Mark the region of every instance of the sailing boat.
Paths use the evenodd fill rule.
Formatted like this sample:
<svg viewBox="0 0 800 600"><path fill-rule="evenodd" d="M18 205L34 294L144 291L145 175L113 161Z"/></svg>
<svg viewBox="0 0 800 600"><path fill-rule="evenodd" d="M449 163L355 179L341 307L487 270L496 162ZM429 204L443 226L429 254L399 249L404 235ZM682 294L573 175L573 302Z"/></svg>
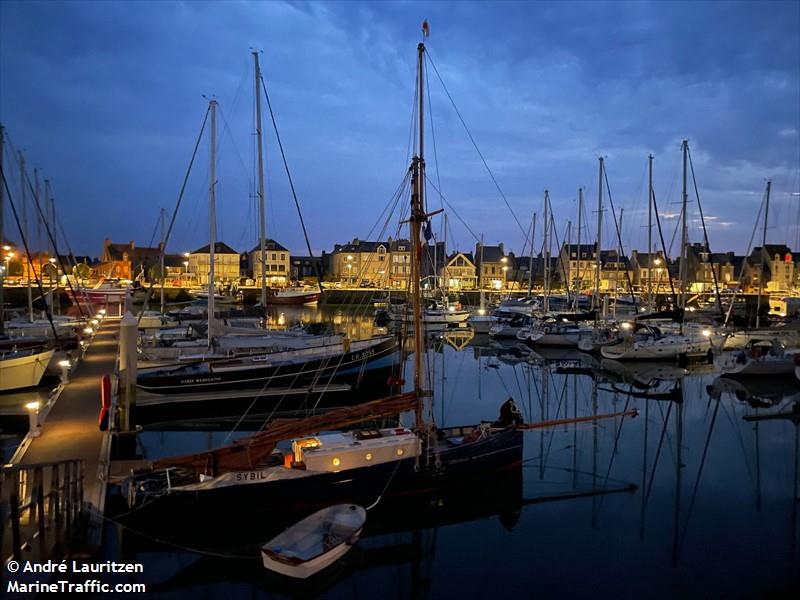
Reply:
<svg viewBox="0 0 800 600"><path fill-rule="evenodd" d="M207 353L187 357L181 353L188 347L183 343L158 353L158 358L183 358L184 364L159 367L139 372L137 384L142 391L155 394L221 394L233 389L260 393L268 388L286 390L308 385L360 382L368 371L382 370L393 365L397 356L398 345L395 337L388 335L353 341L338 337L330 340L329 336L272 334L269 330L255 336L251 330L243 336L227 331L215 316L215 255L220 244L215 241L216 99L209 102L210 125L210 162L211 184L209 190L209 278L206 296L208 302L207 317ZM261 307L268 303L269 294L266 285L266 235L264 218L263 167L259 159L259 194L261 253ZM258 55L254 53L256 99L260 100ZM199 340L189 346L192 352L199 350ZM259 150L261 146L259 107L258 134Z"/></svg>
<svg viewBox="0 0 800 600"><path fill-rule="evenodd" d="M711 330L698 327L686 327L684 323L688 282L688 249L687 212L688 194L687 189L688 161L688 141L684 140L682 144L683 163L682 184L682 225L680 271L681 275L680 312L680 329L679 333L660 334L644 339L637 340L631 337L622 339L619 343L603 346L600 350L603 357L615 360L668 360L706 357L711 350Z"/></svg>
<svg viewBox="0 0 800 600"><path fill-rule="evenodd" d="M510 422L485 423L459 427L439 428L425 421L425 400L433 394L425 388L423 357L424 345L420 283L421 226L433 215L425 212L424 113L424 44L418 44L419 154L413 158L410 229L412 248L412 276L410 297L414 319L414 372L413 391L295 421L275 420L259 433L238 440L231 445L204 452L157 460L145 471L130 476L123 486L129 507L120 518L134 527L207 526L211 514L215 523L252 521L268 514L272 520L341 502L369 505L379 499L386 501L434 493L446 486L477 486L489 474L518 466L522 459L523 432ZM415 427L374 428L332 433L324 433L369 420L391 416L414 410ZM291 450L276 450L277 443L291 440Z"/></svg>
<svg viewBox="0 0 800 600"><path fill-rule="evenodd" d="M21 389L38 386L55 352L52 348L38 347L23 349L17 349L15 345L7 350L0 351L0 392ZM7 187L7 180L3 168L4 129L0 124L0 174L2 175L0 183L0 240L3 240L3 200ZM6 275L4 271L0 276L0 339L5 337L4 329L5 313L4 308L3 293L4 281Z"/></svg>

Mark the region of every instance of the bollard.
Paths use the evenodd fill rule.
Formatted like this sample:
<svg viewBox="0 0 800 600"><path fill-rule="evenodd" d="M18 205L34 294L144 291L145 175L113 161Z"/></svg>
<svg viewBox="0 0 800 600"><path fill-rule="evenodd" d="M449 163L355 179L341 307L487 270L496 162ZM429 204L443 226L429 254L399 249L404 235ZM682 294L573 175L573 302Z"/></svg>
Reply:
<svg viewBox="0 0 800 600"><path fill-rule="evenodd" d="M120 429L125 432L133 430L134 426L132 414L135 409L135 403L137 372L137 351L138 323L136 317L130 312L126 312L120 324L119 347L120 391L120 406L121 412Z"/></svg>
<svg viewBox="0 0 800 600"><path fill-rule="evenodd" d="M60 379L61 383L65 385L69 383L69 371L71 364L69 360L61 360L58 364L61 369Z"/></svg>
<svg viewBox="0 0 800 600"><path fill-rule="evenodd" d="M31 437L38 437L41 433L41 429L39 421L39 417L40 401L34 401L25 404L25 408L28 410L29 416L29 433Z"/></svg>

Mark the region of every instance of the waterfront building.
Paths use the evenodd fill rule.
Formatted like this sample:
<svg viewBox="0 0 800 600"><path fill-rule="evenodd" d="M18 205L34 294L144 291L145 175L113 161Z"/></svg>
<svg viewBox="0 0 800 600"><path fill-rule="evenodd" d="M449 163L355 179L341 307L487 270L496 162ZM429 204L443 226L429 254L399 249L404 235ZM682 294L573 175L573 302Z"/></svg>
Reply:
<svg viewBox="0 0 800 600"><path fill-rule="evenodd" d="M388 285L393 289L406 289L411 275L411 251L410 242L404 239L400 239L392 241L390 237L389 243L390 259L389 276Z"/></svg>
<svg viewBox="0 0 800 600"><path fill-rule="evenodd" d="M290 260L290 278L294 281L307 281L311 280L316 281L320 277L324 277L325 273L324 268L324 261L325 254L323 251L323 255L318 257L310 256L292 256Z"/></svg>
<svg viewBox="0 0 800 600"><path fill-rule="evenodd" d="M447 257L446 262L440 270L439 275L440 279L445 285L448 290L469 290L476 289L478 285L478 280L474 257L471 253L467 253L456 251Z"/></svg>
<svg viewBox="0 0 800 600"><path fill-rule="evenodd" d="M274 240L267 238L265 242L265 259L267 285L271 287L281 287L286 286L289 280L291 259L288 249ZM245 275L253 279L257 286L261 286L261 247L260 242L247 254L249 270Z"/></svg>
<svg viewBox="0 0 800 600"><path fill-rule="evenodd" d="M482 245L480 242L476 244L475 257L475 263L478 273L478 284L480 288L500 290L506 288L506 277L510 267L509 260L504 251L504 246L502 242L495 246Z"/></svg>
<svg viewBox="0 0 800 600"><path fill-rule="evenodd" d="M239 253L223 242L216 242L214 247L215 253L215 261L214 265L215 275L215 283L222 284L239 281L240 275L240 260ZM188 272L195 284L202 285L208 285L209 281L210 261L210 244L206 245L188 254Z"/></svg>
<svg viewBox="0 0 800 600"><path fill-rule="evenodd" d="M104 241L103 249L99 263L95 269L97 276L116 279L133 279L143 273L146 279L152 267L160 263L161 247L137 247L133 240L127 243L113 243L107 237Z"/></svg>
<svg viewBox="0 0 800 600"><path fill-rule="evenodd" d="M333 278L347 285L374 284L384 284L388 279L389 249L389 242L359 240L355 238L350 242L342 245L336 244L331 255Z"/></svg>

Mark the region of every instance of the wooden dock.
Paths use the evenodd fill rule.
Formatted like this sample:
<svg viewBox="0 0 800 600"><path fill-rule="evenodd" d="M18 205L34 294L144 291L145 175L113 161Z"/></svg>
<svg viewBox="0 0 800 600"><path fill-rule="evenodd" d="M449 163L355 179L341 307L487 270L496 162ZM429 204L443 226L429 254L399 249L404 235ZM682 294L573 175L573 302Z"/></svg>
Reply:
<svg viewBox="0 0 800 600"><path fill-rule="evenodd" d="M0 540L2 544L2 561L23 559L43 561L75 550L92 552L99 546L104 523L103 518L111 441L110 434L99 429L102 381L104 375L113 376L117 362L120 319L108 317L102 320L82 358L74 368L67 383L63 385L42 410L37 435L28 434L9 465L0 467ZM7 525L11 535L5 535Z"/></svg>
<svg viewBox="0 0 800 600"><path fill-rule="evenodd" d="M49 463L67 459L83 460L85 466L84 499L96 508L102 508L106 482L98 476L98 468L101 463L101 453L107 443L105 439L107 434L99 429L98 422L101 404L101 382L103 375L113 375L117 357L120 319L110 317L103 320L84 356L70 376L70 381L64 388L47 415L39 436L32 439L18 463L22 466L33 464Z"/></svg>

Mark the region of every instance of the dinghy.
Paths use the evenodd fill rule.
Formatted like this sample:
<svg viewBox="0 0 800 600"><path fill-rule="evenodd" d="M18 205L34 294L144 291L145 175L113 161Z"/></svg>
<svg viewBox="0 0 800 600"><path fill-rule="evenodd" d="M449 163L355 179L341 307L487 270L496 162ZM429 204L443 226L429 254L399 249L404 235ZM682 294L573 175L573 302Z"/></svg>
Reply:
<svg viewBox="0 0 800 600"><path fill-rule="evenodd" d="M358 539L366 519L366 510L361 506L350 504L339 504L325 508L310 515L285 531L263 546L261 551L264 568L291 577L305 579L332 564L346 553Z"/></svg>

